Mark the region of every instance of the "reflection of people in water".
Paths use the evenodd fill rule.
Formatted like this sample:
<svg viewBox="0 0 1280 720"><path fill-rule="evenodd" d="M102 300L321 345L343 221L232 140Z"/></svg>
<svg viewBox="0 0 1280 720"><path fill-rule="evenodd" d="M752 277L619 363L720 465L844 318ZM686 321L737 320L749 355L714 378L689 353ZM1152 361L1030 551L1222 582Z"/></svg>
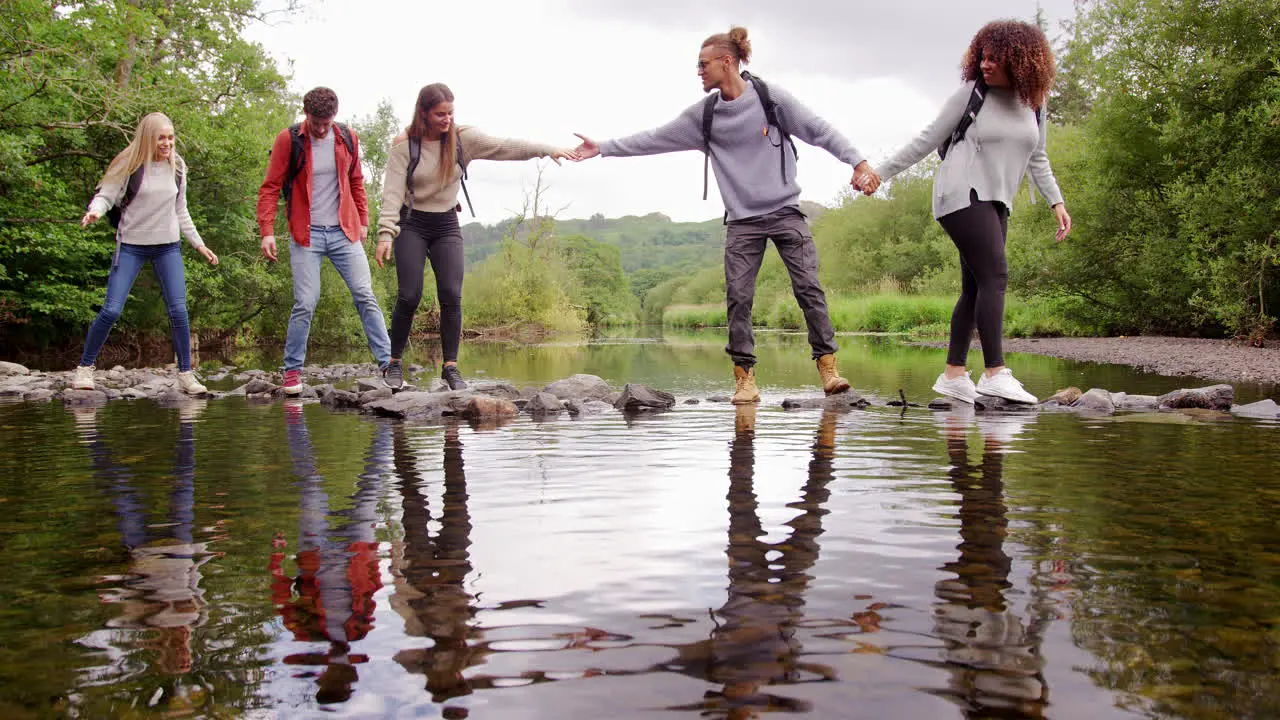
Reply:
<svg viewBox="0 0 1280 720"><path fill-rule="evenodd" d="M755 405L739 405L737 411L735 436L730 445L729 536L727 551L729 563L728 597L724 605L714 614L717 624L707 640L680 647L678 665L669 662L665 667L722 685L723 691L708 692L699 704L678 708L723 711L731 718L753 718L760 712L810 710L808 702L761 691L764 686L836 679L833 668L799 661L802 646L796 638L796 625L803 617L804 594L812 576L808 573L818 559L822 516L829 512L822 507L829 497L837 415L824 413L816 435L807 479L800 500L787 506L801 509L801 513L786 524L792 529L790 535L777 543L765 542L753 486L754 470Z"/></svg>
<svg viewBox="0 0 1280 720"><path fill-rule="evenodd" d="M316 700L323 704L349 700L358 677L356 665L367 662L368 656L351 652L351 644L364 638L373 627L374 595L381 586L375 534L380 486L379 462L387 455L390 431L387 423L376 423L372 446L366 457L365 472L359 476L351 508L331 514L323 478L315 468L315 456L300 402L287 400L285 408L288 444L298 482L300 507L298 552L295 557L298 575L290 578L283 569L285 539L279 533L275 541L276 550L271 556L272 596L275 607L296 640L330 643L327 652L295 653L284 658L286 664L324 667L317 679ZM329 528L329 516L342 520L337 528Z"/></svg>
<svg viewBox="0 0 1280 720"><path fill-rule="evenodd" d="M391 605L405 620L406 635L431 638L431 647L399 651L394 659L408 671L426 676L426 687L437 704L454 697L470 694L474 690L463 674L465 669L480 662L485 651L471 646L468 641L476 635L472 623L475 614L474 599L464 585L472 568L469 557L471 522L467 504L468 496L458 424L445 426L443 456L444 491L440 510L433 518L422 477L417 470L413 451L403 426L396 425L393 444L394 461L402 499L403 551L392 560L397 586ZM430 526L433 520L440 526L433 536ZM454 718L465 708L450 708Z"/></svg>
<svg viewBox="0 0 1280 720"><path fill-rule="evenodd" d="M986 435L981 463L970 464L968 453L967 424L949 416L943 430L951 466L948 474L959 497L960 539L958 559L943 568L957 577L938 582L934 591L941 602L935 609L935 633L946 642L945 658L952 670L951 694L965 708L967 718L1040 718L1048 698L1038 649L1039 639L1009 607L1005 599L1012 562L1002 546L1008 529L1002 479L1006 428L980 425Z"/></svg>
<svg viewBox="0 0 1280 720"><path fill-rule="evenodd" d="M200 406L193 404L181 408L176 440L174 472L167 513L161 518L148 517L147 497L136 485L134 471L118 464L97 426L96 407L75 410L96 476L112 500L122 541L130 555L129 575L122 586L101 593L102 601L119 605L119 615L106 623L109 628L156 631L153 637L139 644L158 651L158 669L169 675L185 674L192 669L191 631L207 622L206 603L199 585L201 579L200 568L211 556L204 543L193 542L195 457L194 446L194 422Z"/></svg>

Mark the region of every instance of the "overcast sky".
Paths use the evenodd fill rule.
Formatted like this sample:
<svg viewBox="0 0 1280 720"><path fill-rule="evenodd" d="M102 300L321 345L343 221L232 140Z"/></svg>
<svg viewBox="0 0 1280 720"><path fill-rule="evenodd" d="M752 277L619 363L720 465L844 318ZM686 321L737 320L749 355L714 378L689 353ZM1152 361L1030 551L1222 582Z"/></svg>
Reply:
<svg viewBox="0 0 1280 720"><path fill-rule="evenodd" d="M1061 35L1060 22L1073 17L1075 0L892 0L872 3L849 0L483 0L439 3L416 0L314 0L289 20L251 27L250 38L262 43L292 75L296 92L325 84L339 93L341 121L371 113L382 98L390 99L402 123L407 124L420 86L443 81L454 90L456 120L493 134L575 146L575 131L602 140L662 125L703 97L694 62L704 38L738 23L748 28L753 45L752 72L787 89L834 125L875 163L920 132L958 82L959 59L976 29L993 18L1033 19L1039 5L1049 21L1051 40ZM724 210L714 186L708 201L701 201L702 154L691 152L644 158L601 158L547 169L551 202L567 208L560 217L617 216L661 212L679 221L718 218ZM475 162L468 183L479 220L492 224L519 208L535 174L535 163ZM799 179L803 198L830 205L850 180L851 169L823 152L800 143Z"/></svg>

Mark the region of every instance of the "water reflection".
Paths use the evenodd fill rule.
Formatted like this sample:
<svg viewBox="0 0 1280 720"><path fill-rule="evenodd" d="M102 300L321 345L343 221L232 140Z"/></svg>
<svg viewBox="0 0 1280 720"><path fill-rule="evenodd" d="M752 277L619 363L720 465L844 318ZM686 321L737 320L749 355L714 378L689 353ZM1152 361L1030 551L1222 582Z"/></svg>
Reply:
<svg viewBox="0 0 1280 720"><path fill-rule="evenodd" d="M365 468L356 481L351 506L341 511L331 511L324 477L317 471L315 453L301 402L287 400L284 408L288 445L299 494L299 548L294 558L297 574L289 577L284 568L286 540L281 533L274 538L269 567L272 578L271 595L277 613L296 641L329 643L326 651L293 653L284 657L285 664L319 668L315 675L317 703L341 703L350 698L358 678L357 665L370 661L367 655L352 652L352 644L365 638L373 627L375 606L374 595L381 587L375 532L378 519L377 506L383 486L380 465L389 452L390 434L388 423L376 423L371 447L365 457ZM331 516L338 525L330 529Z"/></svg>
<svg viewBox="0 0 1280 720"><path fill-rule="evenodd" d="M776 543L766 542L754 487L756 406L736 407L735 432L730 448L728 505L729 515L727 555L729 566L727 600L714 614L716 625L706 640L678 647L678 659L665 667L723 686L720 690L708 691L700 702L672 709L703 711L731 718L755 718L759 712L804 712L812 709L809 702L767 692L768 685L816 682L836 679L836 671L825 665L801 661L802 646L797 636L797 625L804 617L805 593L813 576L809 572L818 559L824 505L830 496L837 415L824 412L813 443L807 478L798 501L787 505L802 512L785 524L792 529L789 535Z"/></svg>
<svg viewBox="0 0 1280 720"><path fill-rule="evenodd" d="M475 598L465 587L472 566L469 557L471 524L459 426L454 422L445 427L443 453L444 487L440 510L433 517L423 478L417 468L417 459L403 425L394 425L392 448L399 490L402 501L403 548L393 555L392 568L397 589L391 605L405 620L404 631L409 637L430 639L431 646L400 650L393 659L410 672L426 676L426 688L435 704L473 692L473 685L463 674L467 668L480 663L489 651L471 641L480 634L473 626L476 611ZM448 717L466 717L465 708L452 707ZM440 529L432 533L433 523Z"/></svg>
<svg viewBox="0 0 1280 720"><path fill-rule="evenodd" d="M1042 624L1026 620L1011 608L1005 594L1010 588L1011 559L1004 547L1009 525L1004 495L1003 464L1010 445L1028 420L1017 416L983 418L976 423L984 439L981 460L973 464L969 454L969 431L971 416L948 413L940 416L950 467L947 474L959 499L960 538L959 557L941 568L956 576L937 582L934 593L941 602L935 606L934 633L945 642L944 658L951 672L950 686L946 694L958 703L969 718L1043 718L1048 695L1040 649L1043 638Z"/></svg>
<svg viewBox="0 0 1280 720"><path fill-rule="evenodd" d="M168 487L166 512L151 514L148 495L140 481L147 472L130 467L134 462L145 461L146 457L119 460L99 425L98 408L76 408L74 414L78 432L88 452L96 486L112 503L120 539L130 558L126 574L102 578L111 585L98 592L102 602L113 606L114 616L105 622L109 631L104 638L91 635L80 640L82 645L103 647L114 658L108 669L94 671L123 675L138 671L140 656L129 648L155 652L154 667L165 675L180 676L190 673L193 667L192 636L194 629L204 625L209 618L199 570L212 556L204 542L196 542L193 536L195 493L195 421L204 406L202 401L193 401L179 409L172 477L165 480ZM123 655L109 651L114 647L124 651ZM180 684L170 692L182 692ZM131 631L118 634L109 630Z"/></svg>

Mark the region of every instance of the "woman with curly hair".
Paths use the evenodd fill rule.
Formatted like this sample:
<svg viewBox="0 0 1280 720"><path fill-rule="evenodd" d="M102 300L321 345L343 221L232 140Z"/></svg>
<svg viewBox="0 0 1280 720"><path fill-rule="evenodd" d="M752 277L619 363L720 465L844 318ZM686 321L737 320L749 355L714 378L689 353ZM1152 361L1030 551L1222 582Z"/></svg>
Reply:
<svg viewBox="0 0 1280 720"><path fill-rule="evenodd" d="M1004 365L1001 344L1007 275L1005 248L1008 216L1014 196L1025 175L1051 206L1059 223L1056 239L1062 241L1070 231L1072 223L1047 157L1043 110L1055 73L1053 54L1046 36L1036 26L1020 21L995 21L984 26L972 40L962 63L963 84L946 102L932 124L879 168L879 177L871 173L855 178L855 185L867 195L876 191L881 177L888 180L918 162L951 139L934 179L933 214L960 251L963 290L952 314L947 366L932 388L940 394L971 404L982 394L1025 403L1036 402ZM974 327L979 332L986 370L975 385L964 367ZM967 114L972 121L961 137L954 134ZM979 111L970 115L978 97L982 99Z"/></svg>

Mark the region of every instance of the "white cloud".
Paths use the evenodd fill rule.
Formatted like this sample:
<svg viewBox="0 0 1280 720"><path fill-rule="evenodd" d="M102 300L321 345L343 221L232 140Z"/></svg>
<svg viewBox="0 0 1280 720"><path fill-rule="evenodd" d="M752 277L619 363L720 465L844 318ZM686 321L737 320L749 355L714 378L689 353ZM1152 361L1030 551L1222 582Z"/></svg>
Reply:
<svg viewBox="0 0 1280 720"><path fill-rule="evenodd" d="M249 34L292 71L297 92L320 84L334 88L341 101L340 119L369 114L382 98L388 98L405 124L420 86L443 81L455 91L457 120L495 134L576 146L575 131L601 139L648 129L668 121L703 95L693 66L702 39L736 21L748 25L755 48L752 70L786 88L838 128L875 162L912 137L929 121L956 77L958 59L974 31L988 18L1035 15L1033 0L976 0L972 3L901 0L889 6L842 2L709 2L694 11L674 0L644 4L571 0L479 0L469 3L422 3L411 0L327 0L280 24L254 26ZM646 158L598 159L546 170L553 204L569 206L562 217L613 216L662 212L679 221L717 218L724 210L714 187L709 201L702 201L702 155L696 152ZM534 163L476 162L468 182L479 220L494 223L522 204L522 188L534 182ZM829 204L848 183L851 170L824 152L801 144L800 180L804 198ZM1051 22L1069 14L1072 0L1044 0Z"/></svg>

